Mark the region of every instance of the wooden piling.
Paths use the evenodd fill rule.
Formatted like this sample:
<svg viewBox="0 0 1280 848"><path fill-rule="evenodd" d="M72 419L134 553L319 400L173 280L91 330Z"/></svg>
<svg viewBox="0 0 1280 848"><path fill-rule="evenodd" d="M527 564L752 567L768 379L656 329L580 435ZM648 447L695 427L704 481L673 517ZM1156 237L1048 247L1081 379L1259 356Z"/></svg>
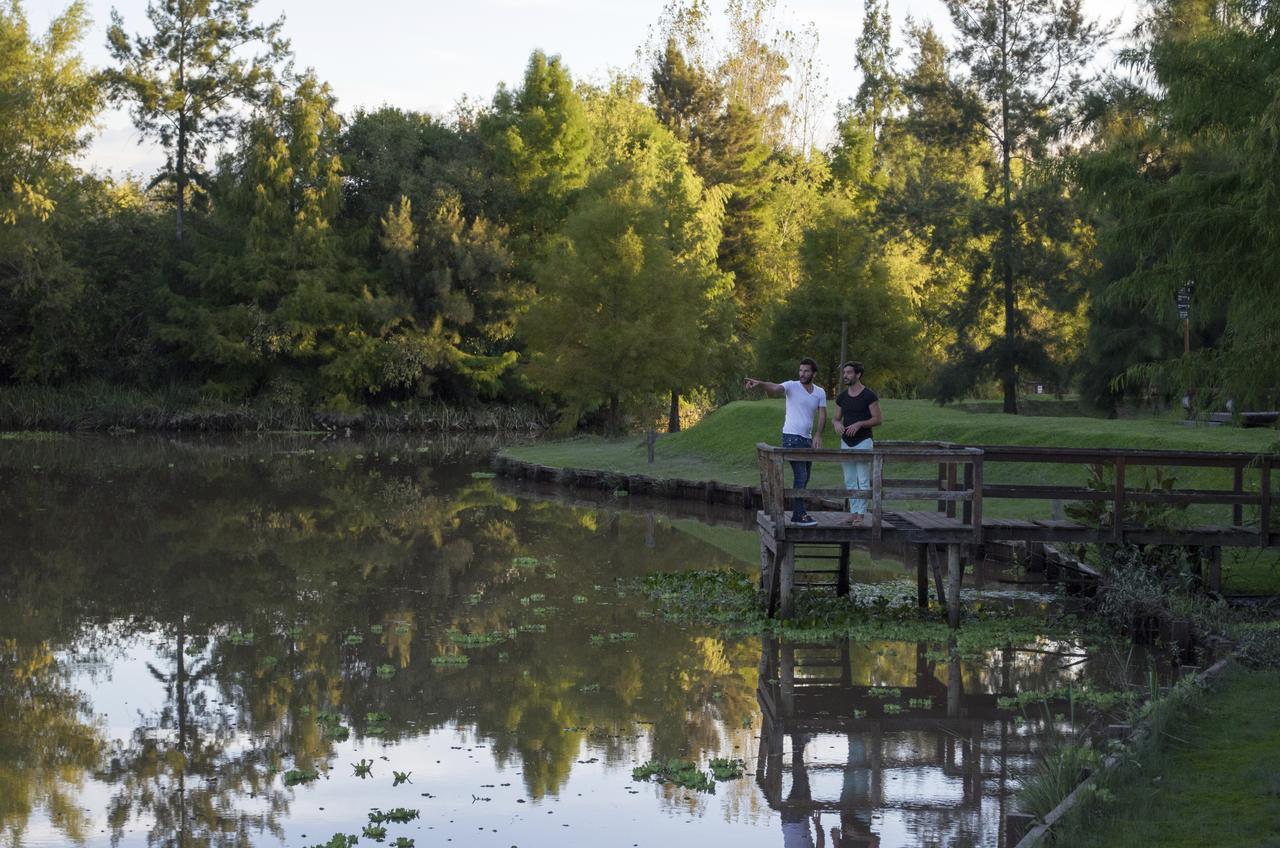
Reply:
<svg viewBox="0 0 1280 848"><path fill-rule="evenodd" d="M963 570L961 559L960 544L947 544L949 590L947 599L948 607L948 623L951 628L958 628L960 623L960 593Z"/></svg>

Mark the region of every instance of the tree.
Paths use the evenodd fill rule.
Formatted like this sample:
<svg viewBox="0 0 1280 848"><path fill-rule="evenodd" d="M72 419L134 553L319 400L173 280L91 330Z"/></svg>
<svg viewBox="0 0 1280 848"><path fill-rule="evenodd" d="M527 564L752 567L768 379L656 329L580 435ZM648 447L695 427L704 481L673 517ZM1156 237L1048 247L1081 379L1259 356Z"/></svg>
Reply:
<svg viewBox="0 0 1280 848"><path fill-rule="evenodd" d="M208 149L234 136L241 124L240 109L259 104L269 95L279 67L289 56L289 43L280 36L284 17L269 24L255 24L249 17L257 0L158 0L148 5L147 14L154 31L150 36L126 34L123 18L113 9L107 47L118 66L105 74L113 99L130 105L134 124L144 137L155 137L170 156L160 179L173 183L176 212L176 241L184 241L188 187L202 176L202 166ZM243 54L250 45L260 45L260 51L250 57Z"/></svg>
<svg viewBox="0 0 1280 848"><path fill-rule="evenodd" d="M718 373L720 354L729 344L731 280L714 267L722 206L717 192L704 192L703 184L687 163L685 147L625 91L600 97L593 110L598 149L605 159L550 245L537 271L538 297L523 321L523 333L531 352L530 377L559 395L576 414L605 409L610 430L619 431L626 409L644 408L672 389L679 391L710 383Z"/></svg>
<svg viewBox="0 0 1280 848"><path fill-rule="evenodd" d="M555 231L567 216L574 194L584 186L588 177L591 136L581 98L574 90L571 76L559 57L536 50L531 56L520 88L513 93L500 86L490 112L482 118L479 131L489 143L497 172L509 184L512 207L507 217L516 238L522 242L524 257L536 253L540 241Z"/></svg>
<svg viewBox="0 0 1280 848"><path fill-rule="evenodd" d="M1257 404L1273 409L1279 384L1275 268L1280 252L1280 184L1277 180L1280 100L1275 91L1280 72L1280 15L1274 7L1241 0L1216 4L1202 0L1164 0L1154 4L1142 25L1143 40L1124 55L1137 76L1131 83L1113 86L1095 124L1095 149L1079 160L1078 179L1096 209L1104 251L1129 260L1099 286L1099 308L1114 314L1133 314L1164 333L1163 343L1115 351L1096 343L1090 345L1090 363L1100 367L1109 389L1144 390L1153 387L1178 397L1194 386L1198 405L1219 404L1233 398L1238 410ZM1192 351L1184 356L1177 332L1176 293L1189 281L1195 281L1191 313Z"/></svg>
<svg viewBox="0 0 1280 848"><path fill-rule="evenodd" d="M33 37L20 4L14 0L0 5L0 379L49 381L62 377L87 350L76 350L92 317L81 268L68 260L60 239L77 221L65 206L88 193L72 161L88 141L87 127L101 104L100 88L76 51L89 23L83 4L75 2L53 20L43 37Z"/></svg>
<svg viewBox="0 0 1280 848"><path fill-rule="evenodd" d="M875 376L877 388L889 392L910 388L920 380L919 327L912 314L911 294L901 288L901 282L892 279L880 246L852 201L834 194L825 201L814 225L806 232L801 250L802 277L792 296L776 309L761 347L761 366L775 372L790 369L800 351L817 358L828 377L838 372L843 320L849 322L850 356L864 361Z"/></svg>
<svg viewBox="0 0 1280 848"><path fill-rule="evenodd" d="M972 219L994 236L990 257L974 257L967 300L957 314L962 336L955 350L956 362L939 385L943 399L956 396L990 373L1001 381L1005 413L1017 413L1017 382L1020 369L1045 370L1052 359L1037 329L1053 331L1050 321L1036 329L1028 318L1028 310L1042 307L1072 312L1080 298L1079 274L1068 268L1079 245L1064 245L1055 238L1071 232L1077 220L1060 181L1050 165L1071 125L1088 82L1083 71L1106 37L1103 29L1082 16L1081 0L946 0L957 35L956 56L968 75L953 92L966 119L982 128L994 150L998 170L991 177L991 202L973 210ZM1002 335L983 348L973 344L965 331L993 297L1004 315Z"/></svg>

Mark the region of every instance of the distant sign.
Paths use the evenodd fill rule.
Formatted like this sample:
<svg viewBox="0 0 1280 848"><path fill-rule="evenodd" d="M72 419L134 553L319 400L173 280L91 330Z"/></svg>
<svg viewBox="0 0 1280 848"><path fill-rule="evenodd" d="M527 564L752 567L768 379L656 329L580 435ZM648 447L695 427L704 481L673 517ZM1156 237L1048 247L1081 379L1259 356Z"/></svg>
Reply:
<svg viewBox="0 0 1280 848"><path fill-rule="evenodd" d="M1189 316L1194 285L1193 280L1187 280L1179 289L1176 296L1177 309L1180 320L1187 320Z"/></svg>

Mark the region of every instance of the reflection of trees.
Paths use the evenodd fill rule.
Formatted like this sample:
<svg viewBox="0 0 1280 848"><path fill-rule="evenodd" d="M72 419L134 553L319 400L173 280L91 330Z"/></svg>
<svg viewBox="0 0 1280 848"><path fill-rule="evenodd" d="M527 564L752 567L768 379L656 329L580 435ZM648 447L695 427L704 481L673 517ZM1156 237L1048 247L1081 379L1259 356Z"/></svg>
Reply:
<svg viewBox="0 0 1280 848"><path fill-rule="evenodd" d="M24 647L12 639L0 640L0 834L7 834L9 843L18 844L33 812L42 807L54 827L72 841L85 839L89 822L75 798L86 774L97 765L105 744L99 728L93 725L87 699L67 686L65 675L47 644Z"/></svg>
<svg viewBox="0 0 1280 848"><path fill-rule="evenodd" d="M162 440L116 443L103 452L93 442L34 447L34 455L0 455L0 469L14 480L0 495L0 537L13 541L0 574L0 612L13 610L20 645L161 641L151 674L166 698L102 764L100 746L77 760L114 788L108 823L115 836L146 820L151 844L236 845L258 830L275 833L292 797L270 778L271 769L324 766L333 749L314 717L320 709L339 713L357 736L368 730L367 713L389 713L381 729L388 741L455 721L474 725L501 762L519 759L530 794L553 793L564 784L585 741L610 761L630 766L643 745L660 757L723 754L725 727L740 728L753 717L757 653L752 648L639 617L612 582L658 568L704 566L725 560L702 542L640 518L513 499L456 466L430 467L406 444L308 446L296 440L223 448ZM462 670L434 667L432 656L457 650L447 633L518 633L500 646L467 650L474 660ZM8 803L53 805L52 794L4 792L1 809L20 834L26 819L8 811ZM520 598L543 593L548 614L539 618ZM593 644L592 638L626 632L635 637ZM516 567L516 556L538 558L537 569ZM648 723L648 739L635 739L636 719ZM252 644L232 643L234 632L254 633ZM375 673L386 662L396 669L390 681ZM363 644L343 644L351 632L364 635ZM519 631L525 625L545 625L546 632Z"/></svg>

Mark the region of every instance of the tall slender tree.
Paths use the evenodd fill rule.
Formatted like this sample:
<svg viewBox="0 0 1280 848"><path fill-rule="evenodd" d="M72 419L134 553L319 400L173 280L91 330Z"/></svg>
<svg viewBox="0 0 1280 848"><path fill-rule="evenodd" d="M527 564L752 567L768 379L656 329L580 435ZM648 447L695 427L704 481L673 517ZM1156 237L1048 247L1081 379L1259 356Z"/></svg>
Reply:
<svg viewBox="0 0 1280 848"><path fill-rule="evenodd" d="M168 162L159 179L173 183L176 239L184 242L188 188L200 177L208 148L230 138L242 125L242 108L263 102L289 59L289 43L281 35L283 16L268 24L254 23L250 17L257 0L153 0L146 9L153 33L128 35L122 16L113 8L107 46L117 65L105 74L114 100L129 104L134 124L144 137L156 138L168 153Z"/></svg>
<svg viewBox="0 0 1280 848"><path fill-rule="evenodd" d="M956 32L956 58L968 74L956 93L966 117L982 128L994 150L997 168L992 187L994 204L973 220L989 222L995 238L991 257L974 265L969 302L976 307L994 293L1003 312L1003 335L985 349L962 346L943 396L955 395L991 372L1000 381L1006 413L1017 413L1017 377L1022 366L1043 366L1049 358L1039 334L1034 331L1022 301L1027 294L1042 301L1063 300L1064 291L1052 292L1045 285L1064 281L1061 266L1049 281L1038 275L1051 270L1055 257L1034 255L1047 228L1070 229L1060 216L1072 215L1046 170L1071 129L1089 80L1086 68L1106 38L1106 29L1083 16L1081 0L947 0L947 7Z"/></svg>

